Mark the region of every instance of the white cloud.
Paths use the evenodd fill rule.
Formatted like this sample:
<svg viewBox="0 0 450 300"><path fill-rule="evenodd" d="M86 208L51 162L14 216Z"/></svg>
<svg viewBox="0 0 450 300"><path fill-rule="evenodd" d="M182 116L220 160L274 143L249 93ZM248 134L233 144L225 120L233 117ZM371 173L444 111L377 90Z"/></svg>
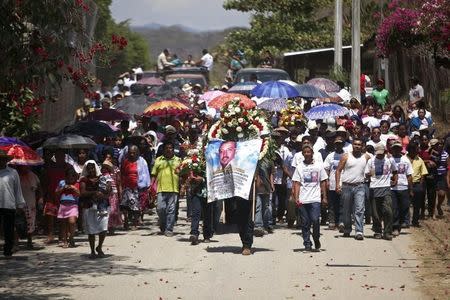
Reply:
<svg viewBox="0 0 450 300"><path fill-rule="evenodd" d="M225 10L222 6L223 0L114 0L111 7L112 15L116 21L122 21L126 19L131 19L131 25L143 25L151 23L158 23L164 25L170 25L179 24L199 30L211 30L222 29L234 26L249 26L249 14Z"/></svg>

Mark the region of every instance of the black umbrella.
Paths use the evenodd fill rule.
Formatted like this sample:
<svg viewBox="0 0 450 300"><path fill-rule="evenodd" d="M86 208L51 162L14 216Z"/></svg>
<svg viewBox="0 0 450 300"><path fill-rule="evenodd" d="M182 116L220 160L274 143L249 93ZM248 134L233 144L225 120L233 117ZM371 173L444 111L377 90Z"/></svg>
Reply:
<svg viewBox="0 0 450 300"><path fill-rule="evenodd" d="M62 131L63 134L76 134L84 136L95 137L101 137L116 136L118 128L108 124L99 121L92 120L88 121L81 121L69 126L66 126Z"/></svg>
<svg viewBox="0 0 450 300"><path fill-rule="evenodd" d="M151 99L144 95L133 95L124 98L118 102L114 105L114 108L120 110L129 114L130 115L141 115L145 109L146 108L151 104L156 101Z"/></svg>
<svg viewBox="0 0 450 300"><path fill-rule="evenodd" d="M154 87L149 93L149 97L157 100L166 99L176 98L178 95L183 94L183 92L180 88L171 86L167 84L166 84L159 87Z"/></svg>
<svg viewBox="0 0 450 300"><path fill-rule="evenodd" d="M96 143L92 139L78 135L72 134L65 134L50 138L43 144L43 148L52 149L87 149L96 147Z"/></svg>

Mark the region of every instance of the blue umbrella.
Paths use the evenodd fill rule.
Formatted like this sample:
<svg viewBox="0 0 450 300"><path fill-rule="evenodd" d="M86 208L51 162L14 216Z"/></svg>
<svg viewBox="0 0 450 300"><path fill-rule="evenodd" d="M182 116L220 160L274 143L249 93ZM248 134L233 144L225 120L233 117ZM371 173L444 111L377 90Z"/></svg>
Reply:
<svg viewBox="0 0 450 300"><path fill-rule="evenodd" d="M251 93L251 92L258 84L255 82L250 82L246 81L248 82L241 82L236 84L229 89L228 92L233 93L238 93L247 95Z"/></svg>
<svg viewBox="0 0 450 300"><path fill-rule="evenodd" d="M286 108L287 108L287 99L283 98L279 98L275 99L269 99L264 101L258 105L257 106L258 108L270 111L278 112Z"/></svg>
<svg viewBox="0 0 450 300"><path fill-rule="evenodd" d="M20 140L16 138L12 137L0 137L0 146L8 146L16 144L19 145L24 146L28 146L27 144Z"/></svg>
<svg viewBox="0 0 450 300"><path fill-rule="evenodd" d="M299 96L299 92L292 86L286 83L278 81L267 81L255 87L251 92L251 94L257 97L280 98L291 98Z"/></svg>
<svg viewBox="0 0 450 300"><path fill-rule="evenodd" d="M335 104L324 104L313 107L309 111L305 113L306 117L311 120L323 119L332 118L340 116L342 116L348 113L347 109L339 105Z"/></svg>
<svg viewBox="0 0 450 300"><path fill-rule="evenodd" d="M300 97L305 98L329 98L329 95L324 91L312 85L308 84L302 84L295 87L296 88L298 92Z"/></svg>

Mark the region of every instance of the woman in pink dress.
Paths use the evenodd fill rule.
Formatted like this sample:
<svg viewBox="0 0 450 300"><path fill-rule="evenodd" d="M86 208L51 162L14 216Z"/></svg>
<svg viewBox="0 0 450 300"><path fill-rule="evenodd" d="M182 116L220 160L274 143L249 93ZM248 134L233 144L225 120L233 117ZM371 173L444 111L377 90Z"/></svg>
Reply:
<svg viewBox="0 0 450 300"><path fill-rule="evenodd" d="M120 200L119 202L121 192L120 173L120 169L113 164L113 157L111 153L107 153L105 156L105 160L102 165L102 173L106 173L110 175L112 179L112 191L109 197L110 210L109 213L108 230L110 235L114 235L115 229L123 225L120 209Z"/></svg>

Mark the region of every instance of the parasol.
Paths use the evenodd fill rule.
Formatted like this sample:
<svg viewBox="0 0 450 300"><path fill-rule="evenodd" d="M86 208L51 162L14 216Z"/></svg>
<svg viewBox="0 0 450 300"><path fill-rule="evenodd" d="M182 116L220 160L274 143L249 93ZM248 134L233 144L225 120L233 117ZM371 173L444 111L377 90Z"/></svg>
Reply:
<svg viewBox="0 0 450 300"><path fill-rule="evenodd" d="M179 101L169 100L161 100L163 101L156 102L148 106L144 111L144 116L150 117L155 116L175 116L190 113L191 109L187 106Z"/></svg>
<svg viewBox="0 0 450 300"><path fill-rule="evenodd" d="M0 149L5 151L8 155L12 157L12 160L8 161L10 165L38 166L44 164L43 159L39 156L37 152L36 152L28 146L19 144L12 144L0 146Z"/></svg>
<svg viewBox="0 0 450 300"><path fill-rule="evenodd" d="M324 104L316 106L312 108L307 112L305 114L308 119L312 120L323 119L332 118L340 116L343 116L348 113L348 110L342 106L341 106L337 104L333 104L327 103L328 104Z"/></svg>
<svg viewBox="0 0 450 300"><path fill-rule="evenodd" d="M267 81L255 87L251 92L251 94L258 97L281 98L289 98L298 97L299 93L296 88L284 82L278 81Z"/></svg>
<svg viewBox="0 0 450 300"><path fill-rule="evenodd" d="M64 134L54 137L50 138L43 144L43 148L52 149L87 149L96 147L96 143L92 139L78 135L72 134Z"/></svg>
<svg viewBox="0 0 450 300"><path fill-rule="evenodd" d="M256 103L251 100L251 99L244 95L231 93L226 93L224 94L219 96L215 98L208 103L208 106L212 108L219 109L224 106L228 103L235 100L239 100L244 106L244 108L248 109L252 108L256 106Z"/></svg>

